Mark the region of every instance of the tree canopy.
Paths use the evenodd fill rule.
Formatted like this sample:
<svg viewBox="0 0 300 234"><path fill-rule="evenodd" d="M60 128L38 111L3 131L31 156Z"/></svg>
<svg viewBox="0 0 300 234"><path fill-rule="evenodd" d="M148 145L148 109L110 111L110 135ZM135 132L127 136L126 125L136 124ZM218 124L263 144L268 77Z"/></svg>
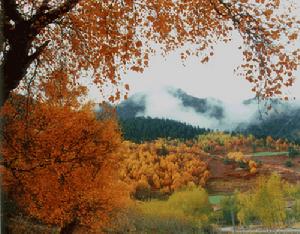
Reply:
<svg viewBox="0 0 300 234"><path fill-rule="evenodd" d="M3 179L3 188L10 198L13 198L24 213L47 224L53 224L61 227L61 233L70 233L70 229L80 225L84 225L89 228L96 228L107 225L117 210L122 208L127 200L128 196L127 188L119 180L117 171L120 159L115 152L121 143L121 137L116 120L109 118L98 120L90 105L86 104L79 108L78 97L84 93L84 88L71 86L67 76L61 75L42 85L44 93L43 99L35 100L30 96L30 92L26 95L12 95L0 111L0 116L4 122L0 132L3 139L0 150L1 158L0 163L1 175Z"/></svg>
<svg viewBox="0 0 300 234"><path fill-rule="evenodd" d="M177 1L167 0L154 1L126 0L108 1L74 0L1 0L1 12L3 17L1 49L1 69L3 73L1 80L2 97L1 106L8 97L11 91L16 88L25 76L33 72L43 79L63 63L65 72L75 80L87 73L92 74L92 81L99 86L100 92L108 84L116 85L113 94L109 97L109 101L116 101L129 88L127 84L122 84L120 72L130 69L141 73L148 65L149 57L153 54L159 52L165 55L170 51L188 44L194 47L181 54L183 59L190 55L200 56L203 63L207 62L214 52L214 46L217 41L229 42L233 31L238 31L244 42L242 46L244 61L240 68L240 74L253 84L253 91L262 98L268 98L276 96L287 98L282 91L283 86L291 86L294 81L294 72L299 64L299 49L293 49L292 45L297 41L300 22L290 14L294 8L288 5L284 10L280 0L207 0L189 1L181 0ZM161 49L155 49L154 43L158 44Z"/></svg>

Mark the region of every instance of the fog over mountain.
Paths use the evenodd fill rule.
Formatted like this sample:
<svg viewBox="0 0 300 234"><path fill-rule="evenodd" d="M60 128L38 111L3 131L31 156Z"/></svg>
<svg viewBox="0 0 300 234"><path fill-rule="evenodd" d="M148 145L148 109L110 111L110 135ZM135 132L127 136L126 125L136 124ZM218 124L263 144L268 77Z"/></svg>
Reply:
<svg viewBox="0 0 300 234"><path fill-rule="evenodd" d="M224 130L232 130L242 122L247 122L255 116L252 116L256 113L257 107L257 103L250 103L246 104L240 103L233 103L229 104L221 100L210 97L204 98L200 98L190 95L183 90L170 87L166 87L154 91L134 94L127 100L120 103L117 108L119 114L121 118L129 118L141 116L147 117L171 119L191 124L197 126L208 128Z"/></svg>
<svg viewBox="0 0 300 234"><path fill-rule="evenodd" d="M273 110L266 115L262 116L258 114L257 115L258 118L251 121L247 123L241 122L235 130L241 132L245 134L252 134L258 137L265 137L269 135L275 138L286 138L292 141L300 142L300 105L296 103L290 104L292 103L281 102L277 101L272 106Z"/></svg>
<svg viewBox="0 0 300 234"><path fill-rule="evenodd" d="M118 105L117 109L121 118L129 118L141 116L147 117L172 119L177 121L184 122L197 126L213 128L216 128L221 125L225 117L224 112L224 107L221 101L211 98L199 98L189 95L182 90L168 87L161 90L145 93L136 93L127 100Z"/></svg>
<svg viewBox="0 0 300 234"><path fill-rule="evenodd" d="M300 117L300 109L299 105L293 104L276 100L272 102L272 110L267 112L266 104L262 102L258 103L256 99L241 100L238 102L228 102L209 97L205 98L201 98L190 95L181 89L170 87L165 87L158 90L137 93L133 95L127 100L122 102L117 106L117 110L121 118L146 117L171 119L186 123L203 128L208 128L222 130L237 130L251 133L252 131L261 133L263 128L267 131L272 131L276 136L276 131L280 131L279 135L283 133L282 126L285 125L287 129L292 125L296 133L300 127L294 126L298 119L296 116ZM273 126L275 121L277 126Z"/></svg>

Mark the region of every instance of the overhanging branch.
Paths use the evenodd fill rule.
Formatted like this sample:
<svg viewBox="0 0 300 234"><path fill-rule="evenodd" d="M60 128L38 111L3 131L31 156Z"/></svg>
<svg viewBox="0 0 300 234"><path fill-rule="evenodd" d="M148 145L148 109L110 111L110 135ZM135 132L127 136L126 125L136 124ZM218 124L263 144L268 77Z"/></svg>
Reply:
<svg viewBox="0 0 300 234"><path fill-rule="evenodd" d="M37 14L30 20L32 30L33 29L36 33L34 34L37 34L40 30L44 28L51 23L60 18L64 15L72 10L77 4L80 0L67 0L62 4L58 7L51 10L50 11L47 5L48 1L46 0L45 0L42 5Z"/></svg>
<svg viewBox="0 0 300 234"><path fill-rule="evenodd" d="M31 64L34 60L38 58L39 56L48 45L50 42L50 40L49 40L45 42L40 46L38 47L34 53L29 56L28 57L28 64Z"/></svg>

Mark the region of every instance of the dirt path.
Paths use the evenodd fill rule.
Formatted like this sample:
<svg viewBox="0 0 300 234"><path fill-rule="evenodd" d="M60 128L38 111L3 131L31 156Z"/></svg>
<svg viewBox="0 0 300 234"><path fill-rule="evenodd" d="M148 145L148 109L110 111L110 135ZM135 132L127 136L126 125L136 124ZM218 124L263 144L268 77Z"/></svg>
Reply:
<svg viewBox="0 0 300 234"><path fill-rule="evenodd" d="M241 233L276 233L286 234L291 233L296 233L300 234L300 229L293 228L275 229L270 230L257 228L258 229L236 229L235 232L234 232L233 227L223 227L218 230L222 233Z"/></svg>

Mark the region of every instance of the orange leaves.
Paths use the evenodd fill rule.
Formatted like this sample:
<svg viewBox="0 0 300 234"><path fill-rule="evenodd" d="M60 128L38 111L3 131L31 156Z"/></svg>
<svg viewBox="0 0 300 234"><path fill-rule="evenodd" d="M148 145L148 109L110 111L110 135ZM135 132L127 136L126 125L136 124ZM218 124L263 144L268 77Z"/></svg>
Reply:
<svg viewBox="0 0 300 234"><path fill-rule="evenodd" d="M294 33L288 36L289 41L290 40L297 40L298 38L298 33Z"/></svg>
<svg viewBox="0 0 300 234"><path fill-rule="evenodd" d="M170 22L170 19L168 14L163 13L159 13L159 14L155 20L153 22L153 27L154 31L159 33L161 38L163 39L168 37L168 35L171 31L171 26L172 22Z"/></svg>
<svg viewBox="0 0 300 234"><path fill-rule="evenodd" d="M170 52L186 45L197 45L197 49L189 54L199 56L202 63L208 62L214 45L217 41L230 42L232 30L238 30L243 40L246 54L244 54L245 63L254 66L239 73L258 87L263 98L270 98L272 84L263 85L262 80L274 80L280 75L283 79L282 85L286 80L286 74L293 73L299 67L299 58L286 46L285 41L295 42L298 38L297 29L298 22L287 14L277 11L281 0L243 0L230 2L226 1L209 1L205 0L193 1L173 1L169 0L136 2L135 0L117 1L99 1L81 0L76 7L62 18L59 26L52 24L40 30L40 34L33 41L32 45L40 45L47 41L52 41L43 52L38 74L43 78L63 64L66 73L78 80L83 70L96 72L92 79L102 89L108 84L118 87L123 85L119 78L123 70L132 70L138 72L143 72L145 67L149 65L149 59L144 57L145 54L161 53L165 55ZM289 55L287 51L291 51L291 55L288 60L276 62L280 54ZM246 75L251 68L252 74L251 79ZM55 0L51 6L55 6L60 1ZM290 27L289 32L283 30L286 26ZM161 48L157 49L155 44L159 44ZM23 12L28 17L32 17L27 13ZM38 4L32 6L37 9ZM287 9L293 9L287 5ZM183 60L188 54L184 54ZM112 93L108 95L116 96Z"/></svg>
<svg viewBox="0 0 300 234"><path fill-rule="evenodd" d="M243 153L241 152L230 152L229 154L228 152L227 158L234 161L239 163L243 163L248 164L249 170L249 171L251 174L256 173L257 169L257 165L255 161L248 159L250 158L245 157Z"/></svg>
<svg viewBox="0 0 300 234"><path fill-rule="evenodd" d="M201 63L207 63L209 61L209 57L208 56L204 57L201 61Z"/></svg>
<svg viewBox="0 0 300 234"><path fill-rule="evenodd" d="M238 24L236 25L244 41L246 50L243 53L245 62L241 67L239 75L243 76L253 84L253 89L259 98L266 99L273 97L281 98L284 94L282 90L283 85L290 84L289 79L299 67L299 58L297 58L298 50L295 46L298 35L295 18L285 13L280 13L281 9L278 9L281 0L274 1L264 0L265 1L257 0L260 5L251 5L246 9L242 10L245 14L242 18L241 8L236 10L236 16L241 17ZM282 29L289 27L288 32Z"/></svg>
<svg viewBox="0 0 300 234"><path fill-rule="evenodd" d="M142 45L143 45L141 41L137 41L136 43L136 47L139 47L137 48L142 47Z"/></svg>
<svg viewBox="0 0 300 234"><path fill-rule="evenodd" d="M133 0L125 0L125 2L127 5L132 6L134 2Z"/></svg>
<svg viewBox="0 0 300 234"><path fill-rule="evenodd" d="M48 99L31 102L28 109L26 97L22 96L12 99L2 110L1 117L5 119L4 132L5 139L1 151L5 167L4 176L6 184L5 189L29 215L37 218L46 223L64 226L75 219L88 226L95 225L100 226L108 222L115 209L123 206L127 196L126 186L119 182L115 172L118 168L118 158L114 152L120 143L120 135L117 124L113 119L105 117L98 121L95 115L88 106L78 109L76 102L66 102L56 96L59 90L64 91L63 98L67 99L70 91L69 81L64 79L66 87L56 85L64 80L53 79L50 83L45 84L46 91L50 93ZM76 91L72 97L76 99ZM56 89L51 86L55 84ZM26 111L30 111L29 116Z"/></svg>
<svg viewBox="0 0 300 234"><path fill-rule="evenodd" d="M271 37L274 41L275 40L279 39L280 35L280 31L278 30L274 31L272 31L271 33Z"/></svg>
<svg viewBox="0 0 300 234"><path fill-rule="evenodd" d="M147 16L147 20L153 23L155 20L156 19L152 16Z"/></svg>
<svg viewBox="0 0 300 234"><path fill-rule="evenodd" d="M273 14L273 10L269 9L265 10L267 11L263 11L265 12L263 14L268 18L266 19L270 19L271 15Z"/></svg>
<svg viewBox="0 0 300 234"><path fill-rule="evenodd" d="M133 66L132 65L131 70L137 72L141 72L141 74L144 70L145 69L139 66Z"/></svg>
<svg viewBox="0 0 300 234"><path fill-rule="evenodd" d="M194 1L174 1L170 0L154 1L145 1L141 2L133 0L117 1L99 1L81 0L74 8L59 18L60 25L52 24L43 27L34 25L40 34L33 40L31 52L48 40L50 42L41 55L38 73L40 78L48 77L51 72L63 64L64 72L78 80L82 71L94 71L93 81L102 89L108 84L119 87L122 83L119 78L122 71L131 69L138 72L143 72L144 67L148 66L149 60L143 56L147 53L160 53L164 55L185 45L196 45L198 48L190 54L201 56L203 64L210 60L206 55L212 54L212 46L218 41L229 42L232 30L238 30L244 42L247 52L252 52L251 56L245 56L246 63L254 65L253 78L253 84L262 85L256 80L259 76L263 79L275 80L276 76L274 72L278 71L284 77L289 72L293 72L297 69L299 62L297 55L291 57L289 61L285 61L284 69L273 68L271 72L259 73L276 61L278 53L288 54L285 50L284 40L279 40L285 37L292 41L296 40L298 36L296 33L298 22L287 14L276 12L281 0L267 0L211 1L204 0ZM20 9L26 9L31 3L33 13L38 10L39 4L34 1L24 0ZM49 6L49 13L57 7L62 1L53 0ZM28 12L21 12L28 20L33 16ZM290 26L289 33L282 29ZM261 86L262 94L267 87ZM159 44L161 48L157 49L155 44ZM293 9L287 5L287 9ZM16 3L21 4L20 0Z"/></svg>

